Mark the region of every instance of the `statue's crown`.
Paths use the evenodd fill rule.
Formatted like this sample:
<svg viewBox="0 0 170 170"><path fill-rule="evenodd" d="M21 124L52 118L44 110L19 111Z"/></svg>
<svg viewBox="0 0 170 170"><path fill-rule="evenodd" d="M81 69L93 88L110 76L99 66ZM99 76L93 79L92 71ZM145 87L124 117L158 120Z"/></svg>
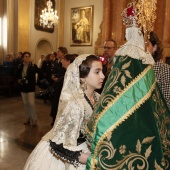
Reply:
<svg viewBox="0 0 170 170"><path fill-rule="evenodd" d="M124 9L122 13L123 19L123 24L127 27L137 27L138 25L137 10L135 4L135 2L131 2L126 6L128 7Z"/></svg>
<svg viewBox="0 0 170 170"><path fill-rule="evenodd" d="M156 8L157 0L133 0L133 2L128 3L127 7L123 10L122 14L123 20L124 25L126 25L126 27L137 27L145 33L150 33L148 32L153 31L154 24L156 17Z"/></svg>

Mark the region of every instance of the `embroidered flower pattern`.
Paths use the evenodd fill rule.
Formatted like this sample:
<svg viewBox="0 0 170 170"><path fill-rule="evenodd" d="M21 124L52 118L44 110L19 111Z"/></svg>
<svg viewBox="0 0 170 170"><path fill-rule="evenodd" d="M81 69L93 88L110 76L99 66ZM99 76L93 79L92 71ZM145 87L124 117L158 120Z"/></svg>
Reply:
<svg viewBox="0 0 170 170"><path fill-rule="evenodd" d="M126 151L126 146L125 145L121 145L119 148L119 150L120 154L124 154Z"/></svg>
<svg viewBox="0 0 170 170"><path fill-rule="evenodd" d="M115 86L113 90L113 92L116 92L114 93L119 94L121 92L121 88L117 86Z"/></svg>

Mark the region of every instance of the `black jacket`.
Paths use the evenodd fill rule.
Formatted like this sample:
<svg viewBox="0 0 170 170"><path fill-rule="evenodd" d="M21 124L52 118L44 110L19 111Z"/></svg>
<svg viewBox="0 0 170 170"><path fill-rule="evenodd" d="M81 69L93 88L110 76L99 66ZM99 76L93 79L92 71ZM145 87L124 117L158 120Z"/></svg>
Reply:
<svg viewBox="0 0 170 170"><path fill-rule="evenodd" d="M29 63L27 71L25 76L23 78L22 74L24 65L22 63L19 67L17 71L17 79L21 79L21 82L19 84L19 88L21 92L35 92L36 80L36 72L40 78L41 77L42 77L40 70L37 66L37 65L30 63Z"/></svg>

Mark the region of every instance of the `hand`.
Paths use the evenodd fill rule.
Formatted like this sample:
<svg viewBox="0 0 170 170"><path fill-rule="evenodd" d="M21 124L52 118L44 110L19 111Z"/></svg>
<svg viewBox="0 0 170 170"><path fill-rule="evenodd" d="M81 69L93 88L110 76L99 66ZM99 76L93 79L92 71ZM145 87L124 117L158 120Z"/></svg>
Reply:
<svg viewBox="0 0 170 170"><path fill-rule="evenodd" d="M81 155L79 157L79 162L83 164L86 164L87 160L87 158L92 154L88 153L81 153Z"/></svg>

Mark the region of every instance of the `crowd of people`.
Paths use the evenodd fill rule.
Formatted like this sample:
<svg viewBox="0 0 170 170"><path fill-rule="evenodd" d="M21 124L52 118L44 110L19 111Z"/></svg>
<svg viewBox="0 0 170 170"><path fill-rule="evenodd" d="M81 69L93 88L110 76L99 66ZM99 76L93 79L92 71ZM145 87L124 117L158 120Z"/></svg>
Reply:
<svg viewBox="0 0 170 170"><path fill-rule="evenodd" d="M33 64L31 60L31 53L27 52L24 52L22 56L22 62L18 67L15 75L18 82L18 86L22 97L25 108L25 112L26 118L24 125L28 125L37 126L37 117L35 103L35 95L36 85L40 87L41 91L42 94L43 92L43 99L45 100L49 99L51 104L51 109L50 116L52 117L52 121L51 126L53 126L57 112L58 108L58 104L62 87L64 79L64 75L67 67L68 67L68 63L71 63L77 55L75 54L68 54L67 48L63 47L59 47L57 52L53 52L49 54L45 55L41 55L39 60L37 64Z"/></svg>
<svg viewBox="0 0 170 170"><path fill-rule="evenodd" d="M16 71L16 75L18 82L26 113L26 120L23 124L37 126L37 118L35 106L35 88L36 84L43 88L47 88L52 95L51 102L52 129L44 136L29 156L23 170L54 170L58 169L63 170L91 170L98 169L102 170L115 169L157 169L168 170L170 167L170 100L170 66L162 62L163 50L161 42L155 32L151 31L149 33L147 42L145 42L144 33L140 30L138 22L137 7L135 2L128 4L127 8L123 11L124 23L126 27L125 37L127 42L118 48L115 40L111 39L107 39L103 44L104 52L101 58L92 54L85 54L79 55L73 54L69 54L65 47L59 47L57 52L52 52L46 56L42 55L37 65L31 62L31 54L25 51L22 56L22 61ZM38 74L38 78L36 80L36 74Z"/></svg>
<svg viewBox="0 0 170 170"><path fill-rule="evenodd" d="M1 67L1 71L0 73L2 77L6 76L11 77L11 81L15 82L17 87L16 90L21 94L25 109L25 119L24 125L28 125L37 126L37 116L35 103L35 99L39 94L43 98L45 102L49 100L51 104L51 111L49 115L52 117L52 121L51 126L53 126L57 112L59 99L64 79L64 76L66 69L71 62L73 62L74 58L77 57L77 54L68 54L67 48L60 46L56 52L52 52L46 55L44 54L41 55L37 63L33 63L33 60L30 52L19 52L16 58L12 60L12 56L7 53L6 58ZM40 91L36 93L36 86L40 87Z"/></svg>

